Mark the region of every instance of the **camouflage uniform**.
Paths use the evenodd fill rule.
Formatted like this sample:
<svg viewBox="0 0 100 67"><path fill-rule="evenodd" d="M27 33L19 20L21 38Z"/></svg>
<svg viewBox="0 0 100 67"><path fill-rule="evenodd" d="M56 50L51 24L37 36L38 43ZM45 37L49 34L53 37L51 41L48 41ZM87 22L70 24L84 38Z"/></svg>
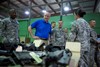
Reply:
<svg viewBox="0 0 100 67"><path fill-rule="evenodd" d="M66 43L67 39L67 35L62 28L58 29L60 28L56 29L55 28L54 35L54 40L55 40L53 44L55 46L60 46L64 47Z"/></svg>
<svg viewBox="0 0 100 67"><path fill-rule="evenodd" d="M88 23L82 18L80 18L78 19L73 22L71 31L70 36L71 41L75 41L75 40L80 42L81 44L81 48L80 53L81 51L80 59L78 65L78 67L89 67L89 58L90 44L90 27Z"/></svg>
<svg viewBox="0 0 100 67"><path fill-rule="evenodd" d="M90 50L90 67L94 67L94 60L95 54L95 50L97 43L96 44L97 34L94 30L94 29L91 28L90 37L91 35L90 43L91 41Z"/></svg>
<svg viewBox="0 0 100 67"><path fill-rule="evenodd" d="M54 35L55 29L56 28L52 28L52 33L51 31L49 43L52 44L54 43L55 39Z"/></svg>
<svg viewBox="0 0 100 67"><path fill-rule="evenodd" d="M90 55L90 61L91 67L93 67L94 61L94 57L95 59L95 60L97 67L100 67L100 47L99 49L100 44L98 44L96 43L97 39L97 34L94 29L91 28L91 35L90 33L91 37L91 41L90 39L91 44L91 48L90 52L91 50Z"/></svg>
<svg viewBox="0 0 100 67"><path fill-rule="evenodd" d="M97 67L100 67L100 44L98 44L98 45L95 52L95 60Z"/></svg>
<svg viewBox="0 0 100 67"><path fill-rule="evenodd" d="M14 20L10 18L4 18L6 19L2 20L1 25L2 23L2 34L3 38L2 41L3 43L7 43L18 44L19 42L18 34L18 30L19 24L17 20Z"/></svg>
<svg viewBox="0 0 100 67"><path fill-rule="evenodd" d="M0 44L2 41L2 24L0 19Z"/></svg>

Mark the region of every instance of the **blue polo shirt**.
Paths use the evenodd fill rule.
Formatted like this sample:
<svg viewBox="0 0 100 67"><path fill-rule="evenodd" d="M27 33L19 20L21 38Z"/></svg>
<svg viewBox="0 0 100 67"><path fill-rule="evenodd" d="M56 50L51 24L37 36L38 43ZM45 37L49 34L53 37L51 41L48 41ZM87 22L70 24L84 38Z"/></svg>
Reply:
<svg viewBox="0 0 100 67"><path fill-rule="evenodd" d="M41 20L38 20L34 22L31 24L31 28L35 28L36 29L35 36L37 36L42 39L48 39L49 37L50 32L51 34L51 24L50 23L45 21L44 19L39 19Z"/></svg>

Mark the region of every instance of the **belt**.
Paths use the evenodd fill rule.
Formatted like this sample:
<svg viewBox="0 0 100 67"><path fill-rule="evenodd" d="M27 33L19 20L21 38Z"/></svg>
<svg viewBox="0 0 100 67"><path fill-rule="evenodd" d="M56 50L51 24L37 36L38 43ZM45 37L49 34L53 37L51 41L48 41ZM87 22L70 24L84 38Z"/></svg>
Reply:
<svg viewBox="0 0 100 67"><path fill-rule="evenodd" d="M39 39L43 40L47 40L49 39L41 38Z"/></svg>

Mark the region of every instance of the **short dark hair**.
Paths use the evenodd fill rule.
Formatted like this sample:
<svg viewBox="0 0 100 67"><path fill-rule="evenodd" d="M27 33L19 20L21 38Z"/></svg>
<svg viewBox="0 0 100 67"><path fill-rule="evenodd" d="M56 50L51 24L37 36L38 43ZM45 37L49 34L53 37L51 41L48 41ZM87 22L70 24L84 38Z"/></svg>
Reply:
<svg viewBox="0 0 100 67"><path fill-rule="evenodd" d="M89 23L92 23L90 22L94 20L95 22L95 19L91 19L90 18Z"/></svg>
<svg viewBox="0 0 100 67"><path fill-rule="evenodd" d="M81 17L82 17L87 13L81 10L82 9L77 9L75 12L75 14L80 16Z"/></svg>
<svg viewBox="0 0 100 67"><path fill-rule="evenodd" d="M9 11L9 15L10 14L14 12L16 12L16 10L14 9L10 9Z"/></svg>
<svg viewBox="0 0 100 67"><path fill-rule="evenodd" d="M51 24L56 23L55 21L52 21Z"/></svg>

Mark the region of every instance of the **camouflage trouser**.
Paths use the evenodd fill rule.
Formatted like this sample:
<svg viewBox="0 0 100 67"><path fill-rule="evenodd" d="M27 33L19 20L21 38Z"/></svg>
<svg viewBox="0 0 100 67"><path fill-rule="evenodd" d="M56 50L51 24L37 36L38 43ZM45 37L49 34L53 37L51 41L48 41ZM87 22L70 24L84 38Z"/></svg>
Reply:
<svg viewBox="0 0 100 67"><path fill-rule="evenodd" d="M78 65L78 67L89 67L89 51L85 51L81 50L81 54L80 59Z"/></svg>
<svg viewBox="0 0 100 67"><path fill-rule="evenodd" d="M99 50L95 52L95 62L97 67L100 67L100 48Z"/></svg>
<svg viewBox="0 0 100 67"><path fill-rule="evenodd" d="M95 52L95 48L96 47L92 46L90 48L90 63L89 61L90 67L94 67L94 64L95 60L94 62Z"/></svg>

